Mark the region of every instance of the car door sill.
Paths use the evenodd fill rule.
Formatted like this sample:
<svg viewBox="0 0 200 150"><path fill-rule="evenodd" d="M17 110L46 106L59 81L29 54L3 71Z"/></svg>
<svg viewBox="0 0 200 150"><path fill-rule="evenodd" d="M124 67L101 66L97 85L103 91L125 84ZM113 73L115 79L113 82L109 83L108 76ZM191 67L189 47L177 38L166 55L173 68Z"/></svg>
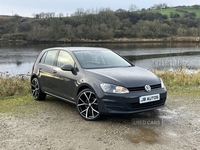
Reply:
<svg viewBox="0 0 200 150"><path fill-rule="evenodd" d="M76 102L62 97L56 95L46 92L45 93L52 96L63 100L69 102L73 104L76 104Z"/></svg>

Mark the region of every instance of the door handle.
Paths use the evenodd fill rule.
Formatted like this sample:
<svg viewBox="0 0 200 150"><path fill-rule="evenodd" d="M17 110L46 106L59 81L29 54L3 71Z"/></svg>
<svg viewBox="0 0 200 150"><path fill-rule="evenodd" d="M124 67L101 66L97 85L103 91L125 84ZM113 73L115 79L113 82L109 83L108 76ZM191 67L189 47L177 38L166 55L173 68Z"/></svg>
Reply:
<svg viewBox="0 0 200 150"><path fill-rule="evenodd" d="M55 70L51 71L55 74L58 72Z"/></svg>

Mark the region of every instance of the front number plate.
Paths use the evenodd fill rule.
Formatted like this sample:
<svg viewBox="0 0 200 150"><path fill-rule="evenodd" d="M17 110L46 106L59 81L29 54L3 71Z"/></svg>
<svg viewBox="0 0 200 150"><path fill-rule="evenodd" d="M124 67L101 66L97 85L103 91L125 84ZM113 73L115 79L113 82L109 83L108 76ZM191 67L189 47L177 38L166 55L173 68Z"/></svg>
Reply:
<svg viewBox="0 0 200 150"><path fill-rule="evenodd" d="M160 100L160 94L155 94L155 95L141 96L139 99L140 104L151 102Z"/></svg>

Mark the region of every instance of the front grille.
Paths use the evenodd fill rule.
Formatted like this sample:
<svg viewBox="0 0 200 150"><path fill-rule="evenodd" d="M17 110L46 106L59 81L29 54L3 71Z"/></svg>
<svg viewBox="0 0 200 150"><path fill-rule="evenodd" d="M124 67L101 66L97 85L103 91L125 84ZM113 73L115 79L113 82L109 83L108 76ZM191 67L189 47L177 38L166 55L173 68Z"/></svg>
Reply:
<svg viewBox="0 0 200 150"><path fill-rule="evenodd" d="M146 89L144 87L146 86L142 86L140 87L136 87L128 88L129 91L142 91ZM152 90L153 89L161 88L161 84L157 84L155 85L150 85Z"/></svg>
<svg viewBox="0 0 200 150"><path fill-rule="evenodd" d="M150 85L152 89L161 88L161 84L156 84L158 85Z"/></svg>
<svg viewBox="0 0 200 150"><path fill-rule="evenodd" d="M157 101L151 102L150 102L142 104L139 104L139 102L133 103L130 104L131 109L135 110L139 110L152 108L162 106L165 104L165 100L167 99L163 98Z"/></svg>

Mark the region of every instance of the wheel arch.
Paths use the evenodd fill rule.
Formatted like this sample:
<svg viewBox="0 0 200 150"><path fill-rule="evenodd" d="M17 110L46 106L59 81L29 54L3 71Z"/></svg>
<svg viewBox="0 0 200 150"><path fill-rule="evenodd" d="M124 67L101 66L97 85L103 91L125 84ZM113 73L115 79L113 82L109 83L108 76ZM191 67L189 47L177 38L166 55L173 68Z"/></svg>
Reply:
<svg viewBox="0 0 200 150"><path fill-rule="evenodd" d="M99 83L94 83L90 85L91 84L86 83L82 83L84 84L79 85L77 92L76 91L76 96L78 96L78 95L81 91L85 89L89 89L93 91L96 95L98 98L102 97L102 90L101 90L99 85L97 84Z"/></svg>
<svg viewBox="0 0 200 150"><path fill-rule="evenodd" d="M77 91L76 96L78 96L78 95L82 90L86 89L90 89L94 91L94 90L91 86L87 84L84 84L80 86Z"/></svg>
<svg viewBox="0 0 200 150"><path fill-rule="evenodd" d="M37 78L40 85L41 85L39 78L36 74L32 74L30 80L30 84L34 78ZM41 86L41 91L45 93L45 90L44 92Z"/></svg>
<svg viewBox="0 0 200 150"><path fill-rule="evenodd" d="M33 78L39 78L34 74L33 74L30 79L32 81Z"/></svg>
<svg viewBox="0 0 200 150"><path fill-rule="evenodd" d="M42 91L40 84L40 82L37 76L32 75L31 78L30 82L31 84L31 88L32 94L35 100L44 100L46 97L46 93Z"/></svg>

